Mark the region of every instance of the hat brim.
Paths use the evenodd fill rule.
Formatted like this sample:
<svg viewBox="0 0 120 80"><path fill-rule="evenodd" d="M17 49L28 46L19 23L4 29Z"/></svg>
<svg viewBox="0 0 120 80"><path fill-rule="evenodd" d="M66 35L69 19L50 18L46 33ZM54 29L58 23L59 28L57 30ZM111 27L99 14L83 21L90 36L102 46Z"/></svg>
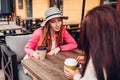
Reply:
<svg viewBox="0 0 120 80"><path fill-rule="evenodd" d="M66 16L59 15L56 15L52 16L46 19L41 25L43 28L47 22L51 19L59 17L66 20L69 18Z"/></svg>

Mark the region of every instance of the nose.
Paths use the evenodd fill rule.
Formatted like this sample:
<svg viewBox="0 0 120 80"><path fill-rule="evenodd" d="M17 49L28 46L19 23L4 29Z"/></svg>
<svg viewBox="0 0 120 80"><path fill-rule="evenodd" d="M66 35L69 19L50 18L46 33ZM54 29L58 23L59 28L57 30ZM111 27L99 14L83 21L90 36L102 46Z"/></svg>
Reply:
<svg viewBox="0 0 120 80"><path fill-rule="evenodd" d="M59 22L56 22L57 27L59 24Z"/></svg>

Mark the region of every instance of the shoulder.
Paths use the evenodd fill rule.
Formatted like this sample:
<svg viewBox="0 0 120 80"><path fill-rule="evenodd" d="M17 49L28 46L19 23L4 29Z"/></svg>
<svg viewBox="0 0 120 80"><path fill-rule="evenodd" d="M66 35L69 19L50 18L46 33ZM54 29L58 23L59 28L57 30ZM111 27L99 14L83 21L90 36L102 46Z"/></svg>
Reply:
<svg viewBox="0 0 120 80"><path fill-rule="evenodd" d="M67 29L63 26L62 25L62 30L66 30Z"/></svg>
<svg viewBox="0 0 120 80"><path fill-rule="evenodd" d="M68 31L66 29L63 25L62 27L62 31L63 33Z"/></svg>
<svg viewBox="0 0 120 80"><path fill-rule="evenodd" d="M32 33L36 35L38 34L38 35L42 33L43 32L43 28L42 27L37 29Z"/></svg>
<svg viewBox="0 0 120 80"><path fill-rule="evenodd" d="M41 27L35 30L36 31L43 31L43 27Z"/></svg>
<svg viewBox="0 0 120 80"><path fill-rule="evenodd" d="M36 29L33 33L40 32L44 31L43 30L42 26L41 28Z"/></svg>

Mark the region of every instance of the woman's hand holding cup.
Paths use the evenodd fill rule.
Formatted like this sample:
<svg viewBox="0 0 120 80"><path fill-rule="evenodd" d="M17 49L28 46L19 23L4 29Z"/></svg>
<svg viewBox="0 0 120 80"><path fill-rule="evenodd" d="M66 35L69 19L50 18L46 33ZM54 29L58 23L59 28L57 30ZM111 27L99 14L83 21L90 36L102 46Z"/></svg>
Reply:
<svg viewBox="0 0 120 80"><path fill-rule="evenodd" d="M47 50L46 51L46 46L38 46L38 48L33 55L34 57L38 59L43 60L45 59Z"/></svg>
<svg viewBox="0 0 120 80"><path fill-rule="evenodd" d="M77 59L71 58L67 58L64 62L65 67L69 68L70 69L75 70L77 68L77 64L78 64L76 60Z"/></svg>
<svg viewBox="0 0 120 80"><path fill-rule="evenodd" d="M65 76L69 79L73 79L73 76L77 74L80 74L79 69L78 71L77 64L78 64L76 60L77 59L71 58L67 58L64 62L64 72Z"/></svg>
<svg viewBox="0 0 120 80"><path fill-rule="evenodd" d="M40 54L39 56L38 51L36 51L33 53L33 57L38 58L36 59L40 59Z"/></svg>
<svg viewBox="0 0 120 80"><path fill-rule="evenodd" d="M79 64L85 64L86 61L85 56L78 56L76 59Z"/></svg>
<svg viewBox="0 0 120 80"><path fill-rule="evenodd" d="M57 55L59 53L60 49L59 47L52 49L51 51L47 53L48 56Z"/></svg>

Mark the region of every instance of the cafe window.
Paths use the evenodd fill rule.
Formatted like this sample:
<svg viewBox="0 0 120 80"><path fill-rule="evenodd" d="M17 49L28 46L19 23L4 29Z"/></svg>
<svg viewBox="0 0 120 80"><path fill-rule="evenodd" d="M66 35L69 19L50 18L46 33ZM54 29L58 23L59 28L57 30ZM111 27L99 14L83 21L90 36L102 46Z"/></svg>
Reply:
<svg viewBox="0 0 120 80"><path fill-rule="evenodd" d="M62 13L63 11L63 0L50 0L50 7L55 7L59 8Z"/></svg>
<svg viewBox="0 0 120 80"><path fill-rule="evenodd" d="M18 5L19 9L23 9L23 0L18 0Z"/></svg>
<svg viewBox="0 0 120 80"><path fill-rule="evenodd" d="M103 2L104 5L109 5L116 9L117 1L118 0L104 0L104 4Z"/></svg>
<svg viewBox="0 0 120 80"><path fill-rule="evenodd" d="M1 0L0 1L0 15L1 13Z"/></svg>

